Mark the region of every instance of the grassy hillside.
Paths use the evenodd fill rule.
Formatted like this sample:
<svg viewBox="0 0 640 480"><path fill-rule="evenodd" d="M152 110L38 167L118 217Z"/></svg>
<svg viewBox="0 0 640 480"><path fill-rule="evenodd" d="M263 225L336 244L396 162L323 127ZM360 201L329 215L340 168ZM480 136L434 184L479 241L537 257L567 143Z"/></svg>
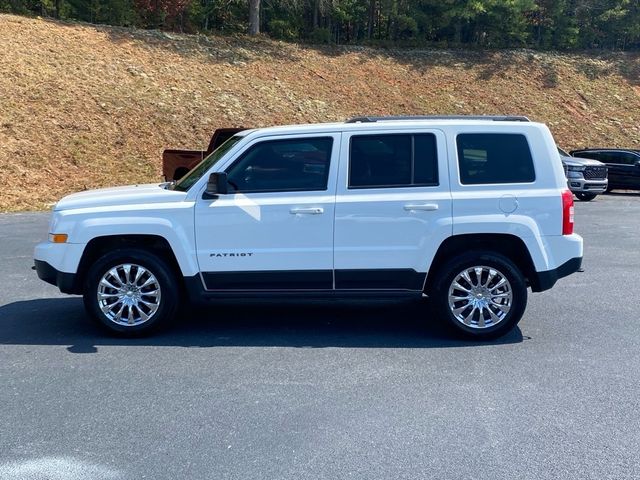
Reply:
<svg viewBox="0 0 640 480"><path fill-rule="evenodd" d="M213 129L223 126L255 126L341 120L357 114L482 113L521 114L548 123L562 147L603 146L640 146L640 54L552 54L523 51L485 53L435 50L405 51L376 50L352 47L318 48L281 43L262 39L192 36L64 23L0 14L0 211L42 209L68 192L101 186L160 180L161 151L166 147L200 148L206 144Z"/></svg>

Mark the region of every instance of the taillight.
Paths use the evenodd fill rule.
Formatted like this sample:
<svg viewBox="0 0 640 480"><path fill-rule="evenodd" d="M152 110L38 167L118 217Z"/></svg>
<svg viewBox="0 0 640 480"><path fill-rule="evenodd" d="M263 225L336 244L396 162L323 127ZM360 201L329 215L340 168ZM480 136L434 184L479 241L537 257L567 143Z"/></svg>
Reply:
<svg viewBox="0 0 640 480"><path fill-rule="evenodd" d="M563 217L563 222L562 235L569 235L573 234L574 226L574 206L573 195L570 190L563 190L562 193Z"/></svg>

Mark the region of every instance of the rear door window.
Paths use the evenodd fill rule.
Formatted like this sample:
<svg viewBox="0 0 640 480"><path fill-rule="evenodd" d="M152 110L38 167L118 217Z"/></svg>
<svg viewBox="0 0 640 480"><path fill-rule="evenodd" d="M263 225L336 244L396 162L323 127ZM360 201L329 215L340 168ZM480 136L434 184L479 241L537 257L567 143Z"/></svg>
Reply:
<svg viewBox="0 0 640 480"><path fill-rule="evenodd" d="M620 156L613 152L602 152L597 159L605 163L614 164L619 164L623 163L621 160Z"/></svg>
<svg viewBox="0 0 640 480"><path fill-rule="evenodd" d="M350 148L349 181L349 188L382 188L428 186L438 186L437 152L435 135L431 134L387 134L385 135L359 135L351 137Z"/></svg>
<svg viewBox="0 0 640 480"><path fill-rule="evenodd" d="M597 160L604 162L608 161L604 157L603 159L603 154L599 152L576 152L575 151L574 156L580 158L585 158Z"/></svg>
<svg viewBox="0 0 640 480"><path fill-rule="evenodd" d="M612 153L612 156L615 156L617 160L616 163L624 164L628 165L632 165L640 158L631 153L624 152L620 152L618 153Z"/></svg>
<svg viewBox="0 0 640 480"><path fill-rule="evenodd" d="M474 134L458 134L457 139L457 146L460 176L461 183L466 185L489 184L522 183L530 183L535 181L535 171L529 145L525 136L520 134L472 133Z"/></svg>

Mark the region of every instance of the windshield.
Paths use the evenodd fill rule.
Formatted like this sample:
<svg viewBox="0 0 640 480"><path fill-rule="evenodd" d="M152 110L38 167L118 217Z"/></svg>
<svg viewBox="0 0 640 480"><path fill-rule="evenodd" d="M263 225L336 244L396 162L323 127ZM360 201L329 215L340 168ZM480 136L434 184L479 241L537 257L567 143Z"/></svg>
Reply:
<svg viewBox="0 0 640 480"><path fill-rule="evenodd" d="M569 157L570 155L562 149L559 147L557 147L558 151L561 156Z"/></svg>
<svg viewBox="0 0 640 480"><path fill-rule="evenodd" d="M231 137L205 158L175 184L174 189L180 191L186 191L201 178L203 174L207 171L216 163L237 143L244 137L241 135Z"/></svg>

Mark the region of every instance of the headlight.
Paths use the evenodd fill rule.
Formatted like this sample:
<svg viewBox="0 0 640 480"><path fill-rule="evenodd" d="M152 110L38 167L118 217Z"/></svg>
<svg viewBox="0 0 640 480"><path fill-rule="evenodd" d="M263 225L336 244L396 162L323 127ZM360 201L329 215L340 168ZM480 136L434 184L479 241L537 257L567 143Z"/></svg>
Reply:
<svg viewBox="0 0 640 480"><path fill-rule="evenodd" d="M584 172L585 168L584 166L574 166L568 165L567 168L567 175L566 173L567 178L583 178L583 173L581 172Z"/></svg>

